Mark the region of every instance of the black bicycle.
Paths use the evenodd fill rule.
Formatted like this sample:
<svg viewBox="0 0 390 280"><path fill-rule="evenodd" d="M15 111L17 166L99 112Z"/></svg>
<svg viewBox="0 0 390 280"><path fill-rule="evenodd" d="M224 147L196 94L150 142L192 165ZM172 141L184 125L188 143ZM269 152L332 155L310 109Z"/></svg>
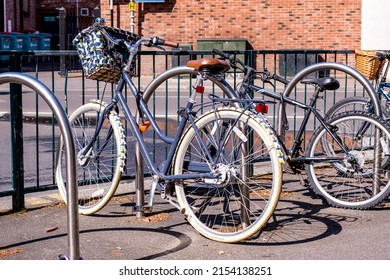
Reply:
<svg viewBox="0 0 390 280"><path fill-rule="evenodd" d="M225 65L229 60L230 66L243 71L244 77L238 89L228 94L236 96L234 102L240 102L260 113L265 113L264 104L256 105L254 96L258 93L265 97L269 97L283 105L288 104L299 107L305 111L303 119L293 141L292 147L288 148L279 134L272 127L268 128L278 137L285 159L285 170L297 174L307 173L309 186L332 206L356 209L365 209L370 208L382 202L390 194L390 179L388 169L389 152L390 126L379 117L366 111L348 111L335 115L330 118L324 117L316 108L316 101L329 91L335 91L340 87L339 83L334 77L310 78L301 79L301 83L315 86L315 91L308 104L303 103L276 92L255 84L256 78L264 83L274 85L275 81L288 84L287 80L266 70L259 71L245 64L234 55L217 50L212 51L224 60L213 58L202 59L188 62L187 66L194 68L203 75L203 80L207 76L211 79L215 79L215 74L210 74L207 70L209 66ZM313 114L319 125L314 131L310 131L308 125L309 119ZM305 150L303 144L303 138L305 132L313 133ZM213 96L215 101L228 103L232 99ZM219 75L218 84L225 84L223 76ZM225 90L233 91L231 87L225 86Z"/></svg>

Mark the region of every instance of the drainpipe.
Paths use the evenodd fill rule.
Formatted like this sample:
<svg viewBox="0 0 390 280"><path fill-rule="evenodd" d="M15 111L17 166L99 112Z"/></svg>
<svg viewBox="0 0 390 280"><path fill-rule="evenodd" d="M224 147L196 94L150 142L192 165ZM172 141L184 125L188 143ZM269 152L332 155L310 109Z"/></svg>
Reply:
<svg viewBox="0 0 390 280"><path fill-rule="evenodd" d="M76 0L76 27L78 33L80 31L79 22L79 0Z"/></svg>
<svg viewBox="0 0 390 280"><path fill-rule="evenodd" d="M17 0L14 0L14 4L13 9L14 7L13 16L14 25L13 29L16 30L18 29L17 14Z"/></svg>
<svg viewBox="0 0 390 280"><path fill-rule="evenodd" d="M20 10L19 18L20 20L20 30L23 30L24 28L24 22L23 7L23 2L25 1L21 0L19 1L20 5L20 8L19 6Z"/></svg>
<svg viewBox="0 0 390 280"><path fill-rule="evenodd" d="M109 4L110 8L111 25L111 27L114 27L114 20L113 5L113 0L110 0Z"/></svg>
<svg viewBox="0 0 390 280"><path fill-rule="evenodd" d="M4 32L7 32L7 19L6 4L6 0L3 1L3 5L4 13L3 12L4 19Z"/></svg>
<svg viewBox="0 0 390 280"><path fill-rule="evenodd" d="M135 31L135 22L134 17L135 19L136 4L134 0L132 0L129 2L130 18L130 30L133 34Z"/></svg>

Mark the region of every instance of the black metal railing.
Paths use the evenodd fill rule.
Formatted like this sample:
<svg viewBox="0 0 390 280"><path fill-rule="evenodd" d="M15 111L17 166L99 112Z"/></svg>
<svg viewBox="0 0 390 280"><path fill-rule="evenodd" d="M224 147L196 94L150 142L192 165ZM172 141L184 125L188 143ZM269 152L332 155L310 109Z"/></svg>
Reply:
<svg viewBox="0 0 390 280"><path fill-rule="evenodd" d="M0 196L12 195L22 188L27 192L51 189L56 187L54 174L55 154L59 133L56 121L50 112L37 95L23 95L25 89L19 85L4 85L0 86L0 153ZM103 90L109 95L113 93L114 85L106 85L101 82L85 79L76 51L20 51L0 51L0 72L22 72L33 76L43 82L59 99L68 114L91 99L101 99ZM340 62L354 67L354 56L353 51L299 50L270 51L253 50L233 52L242 56L246 62L260 69L266 68L271 72L290 78L301 69L311 64L324 61L331 62ZM142 89L157 75L170 67L185 63L189 60L212 55L212 51L142 51L137 68L136 84ZM346 77L335 72L319 74L336 75L345 90L342 97L338 91L338 96L331 93L323 98L332 100L321 105L323 112L331 104L351 93L356 94L356 85ZM290 129L292 138L300 119L300 114L293 109L290 114L291 119ZM294 91L294 97L303 100L310 97L310 89L303 87ZM241 77L239 72L233 70L226 75L233 87L239 84ZM169 124L176 121L169 118L169 114L165 113L161 118L167 130L169 130ZM275 125L276 115L276 107L270 109L269 118L271 123ZM129 177L134 176L136 170L130 165L125 175ZM177 91L178 96L188 96L189 93ZM276 90L283 91L278 84ZM155 143L151 134L151 143Z"/></svg>

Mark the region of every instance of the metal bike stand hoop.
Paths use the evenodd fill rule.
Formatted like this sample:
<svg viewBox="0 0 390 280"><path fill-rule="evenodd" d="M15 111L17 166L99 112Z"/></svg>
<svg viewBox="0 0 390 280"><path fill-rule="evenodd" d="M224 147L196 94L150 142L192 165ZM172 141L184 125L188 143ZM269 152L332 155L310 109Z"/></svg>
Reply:
<svg viewBox="0 0 390 280"><path fill-rule="evenodd" d="M69 259L74 260L80 259L79 232L79 222L77 188L76 180L75 149L70 123L67 116L59 101L50 89L40 81L26 74L15 72L0 73L0 85L6 83L12 83L24 85L32 89L44 99L54 114L59 125L62 137L64 142L65 152L67 180L69 190L67 194L67 217L68 237Z"/></svg>
<svg viewBox="0 0 390 280"><path fill-rule="evenodd" d="M325 62L321 63L317 63L309 66L303 69L295 75L286 87L283 93L284 96L289 97L289 96L296 85L306 76L314 72L325 70L337 70L341 71L350 75L358 81L367 91L373 103L376 114L380 117L382 116L381 106L375 91L371 83L359 72L355 69L351 67L340 63ZM281 103L281 106L279 106L278 119L277 133L283 137L284 135L283 127L284 113L284 109Z"/></svg>

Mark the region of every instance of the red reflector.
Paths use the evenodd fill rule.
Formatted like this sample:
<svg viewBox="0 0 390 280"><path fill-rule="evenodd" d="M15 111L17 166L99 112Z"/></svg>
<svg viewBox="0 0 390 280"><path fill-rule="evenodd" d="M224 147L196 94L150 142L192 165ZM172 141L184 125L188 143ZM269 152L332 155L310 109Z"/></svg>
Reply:
<svg viewBox="0 0 390 280"><path fill-rule="evenodd" d="M204 93L204 86L197 86L196 88L196 92L202 94Z"/></svg>
<svg viewBox="0 0 390 280"><path fill-rule="evenodd" d="M268 106L264 104L260 103L259 102L256 106L256 112L266 114L268 113Z"/></svg>

